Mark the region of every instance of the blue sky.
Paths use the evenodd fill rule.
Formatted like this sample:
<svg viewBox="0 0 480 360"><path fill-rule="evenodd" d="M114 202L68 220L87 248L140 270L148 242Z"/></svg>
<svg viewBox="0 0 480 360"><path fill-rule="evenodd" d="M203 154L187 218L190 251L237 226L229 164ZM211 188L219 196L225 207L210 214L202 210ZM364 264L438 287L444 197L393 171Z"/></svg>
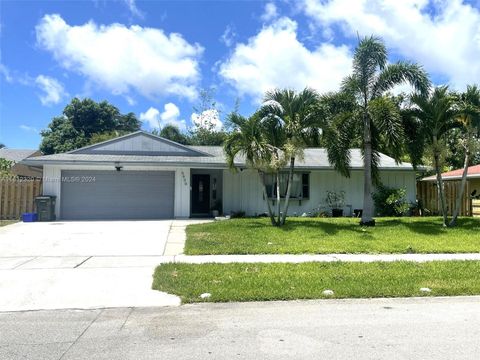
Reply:
<svg viewBox="0 0 480 360"><path fill-rule="evenodd" d="M46 128L52 117L59 115L73 96L107 100L124 112L134 112L143 122L146 130L173 122L186 130L195 121L209 118L219 126L238 98L242 114L249 115L260 102L264 91L276 87L301 89L308 85L322 92L336 90L342 78L350 72L352 53L359 35L375 34L384 38L393 61L401 59L420 62L430 74L436 84L447 84L461 91L467 84L480 81L480 1L364 0L237 1L142 1L138 0L80 1L16 1L0 0L0 141L12 148L37 148L40 142L39 130ZM214 88L220 113L193 114L200 89Z"/></svg>

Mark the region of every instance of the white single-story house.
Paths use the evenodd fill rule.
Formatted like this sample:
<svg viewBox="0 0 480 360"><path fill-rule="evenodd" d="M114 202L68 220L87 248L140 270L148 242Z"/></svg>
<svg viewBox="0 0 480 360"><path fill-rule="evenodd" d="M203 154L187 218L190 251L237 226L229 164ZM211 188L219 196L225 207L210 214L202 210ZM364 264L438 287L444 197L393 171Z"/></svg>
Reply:
<svg viewBox="0 0 480 360"><path fill-rule="evenodd" d="M242 211L249 215L263 214L267 209L258 173L248 168L242 158L235 159L235 165L240 170L235 172L228 168L222 146L187 146L144 132L140 131L65 153L25 159L25 165L43 167L43 194L56 196L56 214L58 219L69 220L108 219L152 219L201 217L210 216L214 208L225 214ZM328 163L326 149L308 148L302 161L298 161L295 171L289 214L293 215L311 211L323 205L328 191L345 192L344 214L348 216L356 209L361 209L363 200L363 162L360 150L356 149L351 150L351 178L344 178ZM406 188L409 201L414 202L416 198L416 178L414 168L408 163L397 164L392 158L382 154L380 161L380 175L383 183L389 187ZM268 176L267 181L269 192L275 187L272 178Z"/></svg>

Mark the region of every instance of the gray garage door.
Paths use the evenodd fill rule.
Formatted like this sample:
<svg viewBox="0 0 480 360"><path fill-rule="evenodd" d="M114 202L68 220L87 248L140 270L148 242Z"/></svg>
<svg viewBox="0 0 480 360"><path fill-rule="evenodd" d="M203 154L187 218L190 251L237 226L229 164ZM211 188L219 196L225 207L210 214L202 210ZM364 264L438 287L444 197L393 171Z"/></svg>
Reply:
<svg viewBox="0 0 480 360"><path fill-rule="evenodd" d="M156 219L173 218L174 212L174 172L160 171L85 171L62 171L61 196L61 218L67 220L107 219Z"/></svg>

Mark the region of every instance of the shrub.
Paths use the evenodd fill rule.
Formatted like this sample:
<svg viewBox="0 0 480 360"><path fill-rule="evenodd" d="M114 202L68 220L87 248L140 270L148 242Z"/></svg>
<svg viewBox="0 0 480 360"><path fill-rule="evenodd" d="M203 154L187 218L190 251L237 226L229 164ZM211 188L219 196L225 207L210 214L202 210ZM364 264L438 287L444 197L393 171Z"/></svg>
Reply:
<svg viewBox="0 0 480 360"><path fill-rule="evenodd" d="M398 189L386 187L387 186L379 185L373 195L376 212L378 216L403 216L408 212L409 208L409 204L406 198L406 189L402 188Z"/></svg>

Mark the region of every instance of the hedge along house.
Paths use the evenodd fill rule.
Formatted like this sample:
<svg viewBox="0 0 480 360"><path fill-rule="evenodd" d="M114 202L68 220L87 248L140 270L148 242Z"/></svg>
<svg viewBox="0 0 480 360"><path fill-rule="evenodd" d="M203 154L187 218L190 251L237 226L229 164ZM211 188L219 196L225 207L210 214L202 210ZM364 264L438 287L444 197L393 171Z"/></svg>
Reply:
<svg viewBox="0 0 480 360"><path fill-rule="evenodd" d="M258 174L255 170L247 168L244 160L240 158L235 159L236 171L228 169L222 147L216 146L185 146L145 132L140 131L66 153L43 156L24 160L25 165L43 167L43 194L57 196L56 209L57 219L68 220L122 219L156 219L202 217L211 216L213 209L225 214L243 210L249 216L266 212L267 208ZM361 209L363 201L363 162L360 151L354 148L351 152L351 178L346 178L337 173L328 162L326 150L318 148L305 149L304 161L299 161L295 169L289 214L309 212L323 204L328 191L345 192L344 215L350 215L353 209ZM407 189L408 201L414 202L416 197L415 172L409 163L398 164L391 158L382 154L380 160L380 175L383 183L390 187ZM275 202L273 177L267 176L267 186L272 197L269 201ZM285 181L281 185L282 197L286 187Z"/></svg>

